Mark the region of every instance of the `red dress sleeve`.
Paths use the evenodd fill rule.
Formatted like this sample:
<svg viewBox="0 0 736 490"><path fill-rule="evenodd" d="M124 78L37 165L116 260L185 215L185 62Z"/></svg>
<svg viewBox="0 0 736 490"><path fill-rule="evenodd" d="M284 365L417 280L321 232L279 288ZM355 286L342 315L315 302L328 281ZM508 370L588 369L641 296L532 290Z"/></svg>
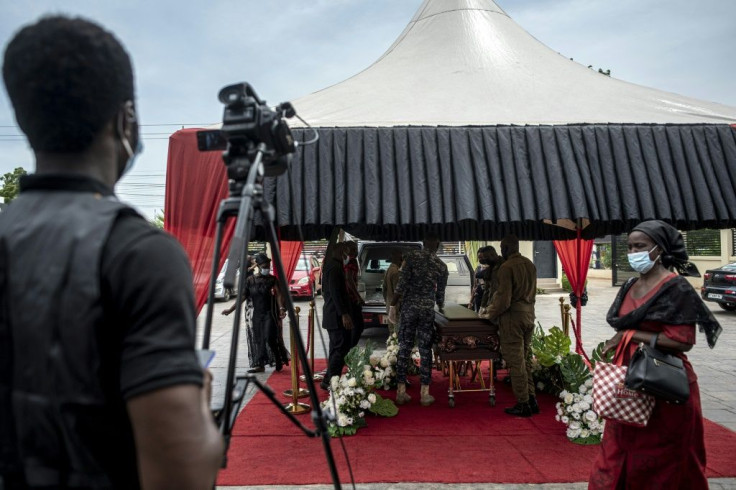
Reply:
<svg viewBox="0 0 736 490"><path fill-rule="evenodd" d="M672 340L686 344L695 345L696 341L696 330L695 325L672 325L662 324L662 333Z"/></svg>

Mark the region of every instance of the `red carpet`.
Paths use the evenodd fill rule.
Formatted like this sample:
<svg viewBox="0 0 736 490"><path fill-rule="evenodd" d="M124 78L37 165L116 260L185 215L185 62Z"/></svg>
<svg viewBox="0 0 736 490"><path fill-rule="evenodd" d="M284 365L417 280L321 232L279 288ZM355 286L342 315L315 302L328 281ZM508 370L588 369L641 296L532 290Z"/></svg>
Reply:
<svg viewBox="0 0 736 490"><path fill-rule="evenodd" d="M490 407L487 392L456 393L456 408L449 408L447 401L447 378L434 371L432 391L437 400L431 408L419 406L419 378L411 377L412 385L408 391L413 398L411 404L400 407L399 415L390 419L368 415L368 426L359 430L357 435L343 438L357 483L399 482L478 483L490 482L511 483L576 482L587 481L589 470L599 446L581 446L567 442L564 425L554 420L556 399L543 395L538 397L541 414L528 419L512 417L503 413L503 408L515 403L510 388L500 382L496 383L496 407ZM325 460L321 439L309 439L288 421L260 392L248 404L236 422L230 446L228 467L219 474L218 485L288 485L332 483ZM706 420L705 427L709 477L736 477L736 433ZM331 440L341 482L349 482L349 473L339 440ZM267 383L278 393L290 387L290 372L285 371L271 375ZM299 415L301 422L311 427L310 414ZM318 389L323 400L326 394ZM385 395L394 398L394 392Z"/></svg>

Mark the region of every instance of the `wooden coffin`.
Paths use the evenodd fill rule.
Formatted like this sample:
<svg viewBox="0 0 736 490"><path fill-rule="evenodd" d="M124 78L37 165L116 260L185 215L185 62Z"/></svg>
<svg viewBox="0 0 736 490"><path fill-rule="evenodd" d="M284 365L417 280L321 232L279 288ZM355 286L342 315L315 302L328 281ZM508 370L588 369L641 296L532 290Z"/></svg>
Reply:
<svg viewBox="0 0 736 490"><path fill-rule="evenodd" d="M486 319L481 318L472 310L458 304L449 304L445 306L444 313L435 312L435 321L438 337L438 355L442 361L496 359L500 358L499 347L498 327Z"/></svg>

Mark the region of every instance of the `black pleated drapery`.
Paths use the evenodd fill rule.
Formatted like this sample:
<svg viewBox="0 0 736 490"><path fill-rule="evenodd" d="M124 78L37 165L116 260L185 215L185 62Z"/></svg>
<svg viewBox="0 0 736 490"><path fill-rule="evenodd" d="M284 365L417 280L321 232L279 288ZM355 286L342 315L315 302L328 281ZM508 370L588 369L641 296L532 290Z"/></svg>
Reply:
<svg viewBox="0 0 736 490"><path fill-rule="evenodd" d="M399 240L420 240L428 228L438 232L443 240L497 239L514 232L519 238L540 240L576 238L576 232L555 223L583 223L582 236L588 238L627 231L640 221L653 218L666 220L682 230L736 227L736 131L729 125L678 125L604 124L594 125L448 127L320 128L316 145L301 146L293 158L289 173L265 181L266 195L276 206L282 239L323 239L336 225L364 239ZM298 141L312 139L312 129L294 129Z"/></svg>

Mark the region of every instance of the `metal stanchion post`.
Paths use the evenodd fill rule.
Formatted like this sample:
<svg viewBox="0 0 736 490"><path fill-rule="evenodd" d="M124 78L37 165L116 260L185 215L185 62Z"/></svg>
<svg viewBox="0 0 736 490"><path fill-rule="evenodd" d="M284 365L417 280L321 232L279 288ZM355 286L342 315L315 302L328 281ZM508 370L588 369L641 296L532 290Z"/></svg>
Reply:
<svg viewBox="0 0 736 490"><path fill-rule="evenodd" d="M315 372L314 361L314 345L315 335L314 328L315 324L314 320L315 316L315 302L310 300L310 307L308 315L308 332L307 332L309 347L309 357L311 370L313 374L313 380L320 381L325 378L322 374ZM302 375L298 378L302 381L305 381L305 376Z"/></svg>
<svg viewBox="0 0 736 490"><path fill-rule="evenodd" d="M299 387L299 353L296 347L295 333L296 329L290 329L291 333L290 339L292 359L291 360L291 370L292 388L283 392L283 395L292 398L292 402L284 406L290 413L297 414L307 413L311 409L310 405L298 402L298 398L309 396L309 391ZM296 319L298 328L300 308L295 306Z"/></svg>
<svg viewBox="0 0 736 490"><path fill-rule="evenodd" d="M564 304L565 300L564 296L560 296L559 299L560 306L561 322L562 327L563 325L563 331L564 329L565 321L565 317Z"/></svg>

